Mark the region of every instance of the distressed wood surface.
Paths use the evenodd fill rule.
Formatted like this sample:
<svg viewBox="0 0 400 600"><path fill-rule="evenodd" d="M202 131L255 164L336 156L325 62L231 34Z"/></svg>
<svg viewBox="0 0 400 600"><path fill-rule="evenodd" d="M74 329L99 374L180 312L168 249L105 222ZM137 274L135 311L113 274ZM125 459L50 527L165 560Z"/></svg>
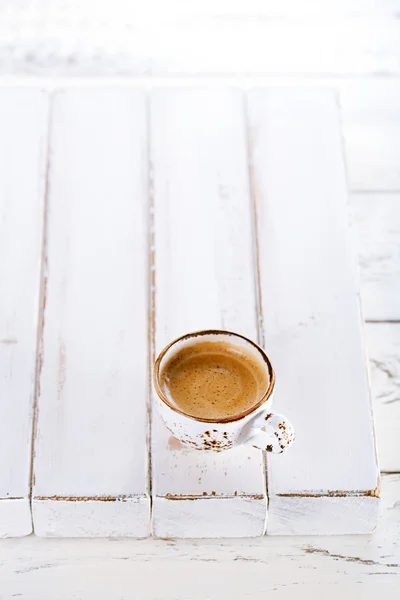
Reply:
<svg viewBox="0 0 400 600"><path fill-rule="evenodd" d="M343 19L340 8L315 3L311 10L276 9L271 3L255 12L243 2L242 10L236 11L233 3L225 4L224 11L193 9L193 2L187 11L169 5L163 9L161 3L138 6L134 3L101 3L95 12L89 2L70 3L45 3L20 4L20 10L0 5L0 74L90 75L203 75L272 73L277 75L310 73L317 76L333 74L352 75L379 74L399 75L400 29L398 9L374 10L346 5Z"/></svg>
<svg viewBox="0 0 400 600"><path fill-rule="evenodd" d="M400 323L368 323L367 328L367 342L370 361L371 378L374 401L374 412L380 467L383 472L400 472L400 440L399 436L400 426Z"/></svg>
<svg viewBox="0 0 400 600"><path fill-rule="evenodd" d="M270 456L267 461L269 506L267 534L308 534L365 533L374 529L377 519L379 487L366 363L359 300L354 282L354 260L349 251L347 228L347 193L336 99L330 90L271 90L256 90L249 95L250 140L252 177L258 220L258 237L261 298L266 349L277 372L276 410L290 415L296 429L296 447L282 456Z"/></svg>
<svg viewBox="0 0 400 600"><path fill-rule="evenodd" d="M0 541L0 569L1 593L4 598L17 596L23 600L69 600L73 597L86 600L131 599L133 586L140 591L140 600L219 600L223 598L264 600L269 593L280 600L307 600L318 597L334 600L339 596L346 599L361 597L365 600L375 600L378 595L388 600L398 600L400 580L400 475L387 475L382 478L382 509L378 531L372 536L267 537L243 540L139 540L63 540L41 539L33 536L20 540Z"/></svg>
<svg viewBox="0 0 400 600"><path fill-rule="evenodd" d="M8 89L0 94L0 340L0 537L22 536L30 533L32 528L29 499L30 481L32 420L34 400L37 330L39 308L45 166L47 147L47 125L48 103L46 95L38 91Z"/></svg>
<svg viewBox="0 0 400 600"><path fill-rule="evenodd" d="M149 502L147 476L147 398L148 394L147 271L147 146L145 97L141 93L104 90L55 94L51 122L48 185L47 236L45 262L45 305L39 357L40 379L34 469L33 516L35 534L43 536L146 536L149 532Z"/></svg>
<svg viewBox="0 0 400 600"><path fill-rule="evenodd" d="M369 78L365 80L338 80L332 82L333 86L338 89L343 121L343 129L346 151L346 166L348 171L350 189L360 191L400 191L400 170L399 166L400 142L400 77L383 79L377 78Z"/></svg>
<svg viewBox="0 0 400 600"><path fill-rule="evenodd" d="M153 296L154 323L153 338L157 354L170 340L189 331L208 328L230 329L258 339L252 239L252 217L248 178L247 141L243 97L239 91L186 89L154 92L151 97L150 112L154 231L153 259L155 274ZM208 453L177 446L155 412L152 433L153 510L154 534L159 537L233 537L261 535L264 531L266 512L266 493L262 453L256 449L240 447L225 453Z"/></svg>
<svg viewBox="0 0 400 600"><path fill-rule="evenodd" d="M132 79L113 76L114 70L109 77L91 78L72 77L59 79L40 77L32 77L28 79L24 77L3 78L0 82L0 89L10 85L40 87L47 90L68 89L79 87L98 88L107 85L127 89L138 87L148 89L162 87L202 86L209 87L233 87L247 89L263 86L278 86L319 88L323 86L331 87L339 92L343 133L346 153L346 162L350 191L386 191L391 192L400 190L400 170L398 164L398 158L400 151L400 78L388 75L359 77L354 77L291 75L262 75L254 76L249 74L239 77L226 74L218 77L179 77L168 75L150 78L146 77Z"/></svg>
<svg viewBox="0 0 400 600"><path fill-rule="evenodd" d="M352 190L365 190L352 195L352 219L360 260L364 314L367 319L397 319L398 211L398 193L392 192L400 187L398 176L398 104L396 100L400 91L400 82L395 79L370 79L364 80L326 80L339 88L343 117L344 138ZM373 324L367 326L367 340L372 369L372 384L379 455L382 471L400 471L396 441L397 424L399 419L396 400L400 393L397 371L397 361L399 333L397 324ZM67 535L73 522L85 523L92 512L91 503L83 500L87 495L74 493L79 503L60 499L49 504L42 501L34 501L39 513L45 509L50 522L55 523L60 535ZM20 535L29 530L27 497L12 496L16 501L7 500L0 503L0 530L4 522L5 535ZM37 149L37 182L41 191L37 192L37 205L29 203L29 209L42 211L45 173L46 113L47 99L43 96L41 101L31 103L28 113L23 112L23 118L27 119L32 110L38 110L44 119L30 126L35 130L43 125L43 135L40 139L41 149ZM126 511L132 511L141 520L142 508L134 493L131 506L126 508L125 503L103 502L95 505L100 524L104 524L112 519L118 532L122 530ZM21 189L28 189L27 180L18 179L18 189L15 185L14 171L4 169L1 175L4 181L12 180L13 189L18 195L18 200L22 202ZM36 90L5 90L2 85L2 96L23 98L40 96ZM159 498L168 523L176 524L176 513L172 501ZM19 215L18 226L26 232L21 238L32 243L34 235L26 220L21 221ZM231 502L233 512L246 528L248 519L241 519L242 512L236 502ZM11 130L13 122L3 110L2 132ZM130 85L119 86L118 95L137 95ZM209 507L204 512L201 508L206 503L198 505L200 528L207 518ZM254 513L253 522L258 522L264 512L262 499ZM23 103L12 100L6 106L18 110ZM26 339L34 323L35 315L23 332ZM4 161L9 160L7 140L1 139L5 149ZM9 306L7 294L2 297L1 308ZM13 379L12 385L21 389L22 379ZM304 84L314 87L319 83L309 78ZM2 219L3 232L5 224L11 230L10 219ZM29 182L29 194L36 188L32 178ZM30 160L28 173L32 175L35 165ZM36 267L40 269L40 248L35 246L39 255ZM3 427L8 433L12 428L3 420ZM78 533L93 534L85 526ZM10 236L2 237L1 242L11 243ZM185 510L185 519L189 518L193 509ZM210 506L217 503L219 499L210 497ZM251 81L242 81L243 87L251 87ZM38 229L36 242L41 244L41 233ZM30 147L29 143L21 156L26 156ZM5 436L0 442L10 442L10 436ZM18 524L10 534L10 523ZM370 194L378 190L390 191L391 195L380 192ZM18 471L13 469L12 478L16 480ZM75 94L74 83L67 88ZM34 251L27 260L34 262ZM37 286L40 281L40 271L37 271ZM26 303L28 298L19 297L20 301ZM226 516L221 504L221 517ZM10 253L9 248L0 258ZM171 81L171 87L180 83ZM7 365L7 359L0 364Z"/></svg>
<svg viewBox="0 0 400 600"><path fill-rule="evenodd" d="M400 193L387 195L382 194L353 194L351 205L352 232L355 237L359 257L363 313L365 318L373 321L400 320Z"/></svg>

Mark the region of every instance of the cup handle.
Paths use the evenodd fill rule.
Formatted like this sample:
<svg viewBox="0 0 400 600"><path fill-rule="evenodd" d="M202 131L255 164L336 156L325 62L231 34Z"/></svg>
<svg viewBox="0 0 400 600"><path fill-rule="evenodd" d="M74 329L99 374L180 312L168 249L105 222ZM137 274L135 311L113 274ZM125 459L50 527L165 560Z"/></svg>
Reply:
<svg viewBox="0 0 400 600"><path fill-rule="evenodd" d="M295 438L294 428L290 422L284 415L276 413L270 413L265 416L265 424L260 428L252 430L250 437L246 440L246 444L268 452L281 453L287 449L293 442Z"/></svg>

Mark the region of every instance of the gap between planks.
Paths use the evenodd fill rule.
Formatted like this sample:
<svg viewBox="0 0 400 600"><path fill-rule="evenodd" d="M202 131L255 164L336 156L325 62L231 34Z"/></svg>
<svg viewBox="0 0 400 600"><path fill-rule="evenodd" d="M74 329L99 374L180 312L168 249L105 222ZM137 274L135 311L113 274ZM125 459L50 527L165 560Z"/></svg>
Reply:
<svg viewBox="0 0 400 600"><path fill-rule="evenodd" d="M365 323L370 323L375 324L373 323L379 324L383 324L387 323L388 324L400 324L400 319L367 319L366 318Z"/></svg>
<svg viewBox="0 0 400 600"><path fill-rule="evenodd" d="M48 266L47 251L48 215L49 183L51 144L51 138L54 94L50 93L48 97L48 109L47 132L45 182L44 189L42 242L41 266L39 288L38 319L36 354L36 361L33 408L31 445L30 480L30 491L29 498L32 522L33 526L32 505L33 488L35 483L35 471L34 467L35 455L35 449L37 430L38 406L38 398L40 394L40 378L43 362L43 338L47 288L47 264Z"/></svg>
<svg viewBox="0 0 400 600"><path fill-rule="evenodd" d="M153 517L153 509L152 460L152 421L153 417L152 400L153 387L152 386L152 375L153 365L155 361L155 335L156 301L155 260L155 228L154 211L155 207L154 194L154 182L153 175L154 169L151 155L150 134L151 136L150 119L150 109L149 94L146 92L146 123L147 145L148 183L148 293L148 379L147 412L148 417L147 430L148 472L148 490L150 505L150 535L154 536Z"/></svg>
<svg viewBox="0 0 400 600"><path fill-rule="evenodd" d="M86 496L55 496L34 496L33 499L43 501L63 501L78 502L82 501L84 502L88 501L105 502L119 502L117 501L125 502L132 499L139 499L142 497L139 495L132 495L110 496L92 496L94 497Z"/></svg>
<svg viewBox="0 0 400 600"><path fill-rule="evenodd" d="M247 151L247 157L249 188L249 193L251 220L251 230L254 273L254 279L256 306L257 328L257 342L261 347L265 349L265 337L264 322L260 268L260 253L259 238L256 184L256 180L254 171L253 150L254 143L251 138L250 131L248 95L243 92L243 115L245 131ZM267 505L267 519L268 515L269 496L268 491L268 476L267 457L266 452L262 452L262 464L265 486L265 493Z"/></svg>
<svg viewBox="0 0 400 600"><path fill-rule="evenodd" d="M157 496L158 498L176 501L186 500L195 501L199 499L205 500L209 499L228 500L232 500L232 497L235 498L254 500L263 500L265 495L259 494L240 494L234 493L233 496L218 495L214 492L211 492L211 495L204 492L202 496L186 495L180 495L168 494Z"/></svg>
<svg viewBox="0 0 400 600"><path fill-rule="evenodd" d="M350 190L349 189L349 194L354 195L361 195L359 196L367 195L371 195L373 196L378 194L387 195L396 195L400 194L400 189L393 188L391 189L378 189L380 188L368 189L354 188Z"/></svg>
<svg viewBox="0 0 400 600"><path fill-rule="evenodd" d="M22 497L1 497L0 500L0 502L4 500L26 500L26 498Z"/></svg>

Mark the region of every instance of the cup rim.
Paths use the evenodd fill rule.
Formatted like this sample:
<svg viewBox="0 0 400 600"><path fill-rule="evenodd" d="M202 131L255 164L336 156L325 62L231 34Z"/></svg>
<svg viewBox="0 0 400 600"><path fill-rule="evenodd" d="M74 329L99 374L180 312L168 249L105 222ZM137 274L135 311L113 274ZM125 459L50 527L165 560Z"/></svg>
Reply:
<svg viewBox="0 0 400 600"><path fill-rule="evenodd" d="M229 330L209 329L191 332L178 337L169 343L159 354L154 364L153 371L153 384L159 399L175 412L199 422L212 423L227 423L237 421L247 416L255 411L261 406L268 401L274 391L275 383L275 373L270 360L264 350L260 345L243 335ZM269 383L266 391L260 400L251 408L237 415L220 419L208 419L194 416L187 413L173 405L169 401L163 393L159 384L159 378L161 361L172 346L181 341L195 337L200 337L207 335L226 335L240 338L257 349L267 366L269 377Z"/></svg>

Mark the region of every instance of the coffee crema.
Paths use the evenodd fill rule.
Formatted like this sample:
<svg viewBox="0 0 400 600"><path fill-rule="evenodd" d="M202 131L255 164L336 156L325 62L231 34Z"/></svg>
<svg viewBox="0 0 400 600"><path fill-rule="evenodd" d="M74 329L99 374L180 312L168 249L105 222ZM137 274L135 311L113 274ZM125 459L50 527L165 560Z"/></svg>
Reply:
<svg viewBox="0 0 400 600"><path fill-rule="evenodd" d="M171 405L186 414L196 418L217 420L231 418L251 410L262 398L267 390L269 382L266 366L259 361L242 347L226 342L200 341L190 346L182 348L162 367L159 379L161 390Z"/></svg>

